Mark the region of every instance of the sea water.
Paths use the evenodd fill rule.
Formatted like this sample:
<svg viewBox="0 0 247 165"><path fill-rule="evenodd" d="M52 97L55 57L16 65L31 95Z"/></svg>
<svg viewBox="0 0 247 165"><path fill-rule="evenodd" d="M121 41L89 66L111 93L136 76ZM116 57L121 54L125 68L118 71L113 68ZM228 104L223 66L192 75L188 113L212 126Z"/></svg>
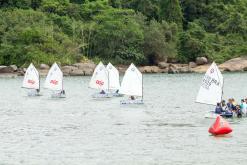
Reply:
<svg viewBox="0 0 247 165"><path fill-rule="evenodd" d="M247 118L237 119L228 119L234 131L230 135L223 137L215 137L208 134L208 129L214 120L204 118L206 111L215 110L213 106L194 103L204 74L145 74L144 79L144 105L120 105L120 100L126 98L114 98L97 100L90 97L96 91L87 87L91 77L65 77L64 82L67 97L63 99L50 99L51 91L41 88L42 97L27 97L27 90L21 88L23 77L13 78L0 78L0 164L14 165L16 164L39 165L43 164L58 165L62 164L67 165L156 165L182 165L241 164L245 165L247 161ZM247 95L247 73L229 73L223 75L225 79L224 90L224 98L233 97L238 101ZM41 79L41 87L45 80Z"/></svg>

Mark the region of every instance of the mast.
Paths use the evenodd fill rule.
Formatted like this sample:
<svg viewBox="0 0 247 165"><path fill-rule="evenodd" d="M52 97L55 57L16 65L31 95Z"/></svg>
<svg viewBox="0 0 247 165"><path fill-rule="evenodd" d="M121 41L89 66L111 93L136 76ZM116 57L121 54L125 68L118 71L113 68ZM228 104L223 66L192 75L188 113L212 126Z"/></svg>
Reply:
<svg viewBox="0 0 247 165"><path fill-rule="evenodd" d="M143 94L144 96L143 91L143 73L142 76L142 102L143 100Z"/></svg>
<svg viewBox="0 0 247 165"><path fill-rule="evenodd" d="M40 73L39 75L39 93L40 91Z"/></svg>
<svg viewBox="0 0 247 165"><path fill-rule="evenodd" d="M110 88L109 90L110 86L109 74L109 70L107 68L106 71L107 69L108 79L108 93L110 90Z"/></svg>

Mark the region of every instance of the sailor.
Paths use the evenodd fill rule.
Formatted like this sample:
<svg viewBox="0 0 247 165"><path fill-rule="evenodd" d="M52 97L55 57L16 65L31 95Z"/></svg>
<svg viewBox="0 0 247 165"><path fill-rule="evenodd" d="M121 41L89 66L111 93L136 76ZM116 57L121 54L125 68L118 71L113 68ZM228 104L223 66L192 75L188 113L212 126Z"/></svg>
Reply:
<svg viewBox="0 0 247 165"><path fill-rule="evenodd" d="M241 110L240 105L236 105L236 113L238 118L241 118L242 117L242 113Z"/></svg>
<svg viewBox="0 0 247 165"><path fill-rule="evenodd" d="M232 103L232 99L228 99L227 108L229 111L233 111L234 109L234 107Z"/></svg>
<svg viewBox="0 0 247 165"><path fill-rule="evenodd" d="M222 110L225 111L227 110L226 101L224 100L222 100L221 103Z"/></svg>
<svg viewBox="0 0 247 165"><path fill-rule="evenodd" d="M135 100L135 97L134 96L130 96L131 101L132 100Z"/></svg>
<svg viewBox="0 0 247 165"><path fill-rule="evenodd" d="M220 103L217 103L215 110L216 115L217 114L221 114L223 111L223 110Z"/></svg>
<svg viewBox="0 0 247 165"><path fill-rule="evenodd" d="M64 89L60 91L61 96L62 95L65 95L65 90Z"/></svg>
<svg viewBox="0 0 247 165"><path fill-rule="evenodd" d="M241 108L241 113L245 115L246 115L247 105L245 100L247 100L247 99L243 100L245 99L241 99L240 110Z"/></svg>
<svg viewBox="0 0 247 165"><path fill-rule="evenodd" d="M101 90L100 94L106 94L104 90Z"/></svg>

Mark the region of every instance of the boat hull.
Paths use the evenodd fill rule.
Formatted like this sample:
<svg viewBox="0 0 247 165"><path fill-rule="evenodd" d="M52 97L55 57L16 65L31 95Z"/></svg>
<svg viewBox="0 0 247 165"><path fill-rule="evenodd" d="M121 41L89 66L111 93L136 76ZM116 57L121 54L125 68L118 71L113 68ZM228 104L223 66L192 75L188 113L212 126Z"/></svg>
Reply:
<svg viewBox="0 0 247 165"><path fill-rule="evenodd" d="M66 95L61 93L52 93L51 96L51 98L66 98Z"/></svg>
<svg viewBox="0 0 247 165"><path fill-rule="evenodd" d="M98 93L94 94L91 96L94 98L100 99L101 98L112 98L113 96L113 94L109 93L102 94Z"/></svg>
<svg viewBox="0 0 247 165"><path fill-rule="evenodd" d="M33 91L30 91L26 94L30 97L41 96L41 94L37 92L32 90Z"/></svg>
<svg viewBox="0 0 247 165"><path fill-rule="evenodd" d="M136 104L144 104L143 100L122 100L121 99L120 104L123 105Z"/></svg>
<svg viewBox="0 0 247 165"><path fill-rule="evenodd" d="M223 114L217 114L213 111L209 111L211 112L206 113L204 117L206 118L215 119L219 116L223 117L224 118L231 118L236 116L232 114L221 113Z"/></svg>

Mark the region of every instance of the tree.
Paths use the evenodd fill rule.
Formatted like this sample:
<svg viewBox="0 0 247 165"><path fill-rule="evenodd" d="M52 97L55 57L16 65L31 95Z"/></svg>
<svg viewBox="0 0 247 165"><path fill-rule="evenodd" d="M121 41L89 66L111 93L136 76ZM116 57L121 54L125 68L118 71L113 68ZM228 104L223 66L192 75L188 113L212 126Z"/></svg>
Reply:
<svg viewBox="0 0 247 165"><path fill-rule="evenodd" d="M164 20L168 22L173 22L177 24L179 28L182 28L183 15L182 12L181 7L178 0L162 0L160 6L161 6L160 13L160 19Z"/></svg>

